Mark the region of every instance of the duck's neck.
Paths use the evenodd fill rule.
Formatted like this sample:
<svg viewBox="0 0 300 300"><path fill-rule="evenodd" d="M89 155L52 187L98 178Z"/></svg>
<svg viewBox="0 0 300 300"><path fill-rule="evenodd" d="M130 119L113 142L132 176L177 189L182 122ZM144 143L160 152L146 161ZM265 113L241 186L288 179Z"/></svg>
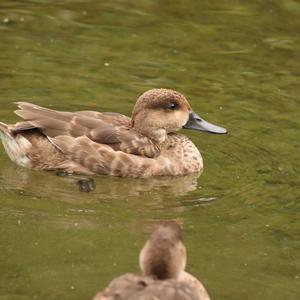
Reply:
<svg viewBox="0 0 300 300"><path fill-rule="evenodd" d="M151 126L139 126L139 125L135 123L133 124L132 125L133 129L139 133L147 137L157 144L160 144L164 142L167 138L167 133L166 129L162 128L154 128Z"/></svg>
<svg viewBox="0 0 300 300"><path fill-rule="evenodd" d="M166 130L161 128L162 129L156 129L156 130L151 132L148 134L147 135L150 139L154 141L158 144L164 143L167 138L167 134Z"/></svg>

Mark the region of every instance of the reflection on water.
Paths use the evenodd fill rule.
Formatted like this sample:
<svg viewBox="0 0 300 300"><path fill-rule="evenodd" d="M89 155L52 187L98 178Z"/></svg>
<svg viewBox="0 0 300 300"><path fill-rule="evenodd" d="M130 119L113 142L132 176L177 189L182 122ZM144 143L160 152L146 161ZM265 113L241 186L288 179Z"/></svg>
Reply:
<svg viewBox="0 0 300 300"><path fill-rule="evenodd" d="M166 197L175 197L184 195L197 189L197 179L200 174L191 174L186 176L176 177L156 177L144 179L118 178L103 176L93 177L96 185L96 189L88 194L80 191L77 184L78 178L86 178L83 176L70 176L64 177L58 176L53 172L32 171L15 165L8 160L2 163L1 174L1 184L8 190L18 190L22 193L34 197L57 198L57 200L73 203L86 203L107 200L112 201L121 197L124 199L142 197L146 194L151 192L152 199L163 199Z"/></svg>
<svg viewBox="0 0 300 300"><path fill-rule="evenodd" d="M200 149L204 159L204 171L202 175L174 178L130 179L95 177L96 190L89 193L81 193L73 177L56 177L54 173L25 170L13 165L0 146L0 299L89 299L114 277L125 272L137 270L137 254L146 237L144 228L159 219L176 219L183 224L185 241L189 250L189 271L200 277L214 299L290 299L299 299L299 186L299 119L300 5L294 0L272 1L147 1L94 1L10 1L2 0L0 4L0 121L15 122L18 118L11 113L15 108L14 101L25 100L60 110L84 110L115 111L129 115L138 96L146 90L155 87L173 88L185 94L196 112L212 122L222 124L231 132L225 137L184 131Z"/></svg>

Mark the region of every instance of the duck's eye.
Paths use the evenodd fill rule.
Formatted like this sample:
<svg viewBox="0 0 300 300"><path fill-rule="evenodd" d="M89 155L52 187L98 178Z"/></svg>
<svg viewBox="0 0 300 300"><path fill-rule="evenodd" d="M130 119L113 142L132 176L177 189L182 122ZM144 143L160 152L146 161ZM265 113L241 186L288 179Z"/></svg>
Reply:
<svg viewBox="0 0 300 300"><path fill-rule="evenodd" d="M165 108L172 110L174 110L178 108L179 106L177 102L168 102L167 104L166 102Z"/></svg>

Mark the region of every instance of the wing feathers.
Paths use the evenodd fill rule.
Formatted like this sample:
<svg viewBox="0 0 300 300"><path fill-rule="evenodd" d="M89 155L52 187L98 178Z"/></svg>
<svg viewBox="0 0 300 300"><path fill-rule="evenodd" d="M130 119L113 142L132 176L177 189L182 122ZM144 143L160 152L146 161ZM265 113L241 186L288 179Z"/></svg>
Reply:
<svg viewBox="0 0 300 300"><path fill-rule="evenodd" d="M65 139L64 142L70 141L69 137L75 138L84 137L100 145L109 145L111 150L120 151L131 154L152 158L159 155L159 148L150 140L146 137L139 134L130 127L130 118L120 114L114 113L105 113L89 111L69 112L61 112L42 107L26 102L17 102L19 109L14 112L25 121L17 123L13 130L18 131L36 128L40 129L42 133L51 138L59 138L62 144L61 135ZM78 151L82 150L83 142L78 142L79 147Z"/></svg>
<svg viewBox="0 0 300 300"><path fill-rule="evenodd" d="M74 114L75 113L69 112L65 112L57 111L29 103L25 102L17 102L17 105L20 110L16 110L15 113L25 119L30 120L43 117L55 119L63 121L70 121Z"/></svg>

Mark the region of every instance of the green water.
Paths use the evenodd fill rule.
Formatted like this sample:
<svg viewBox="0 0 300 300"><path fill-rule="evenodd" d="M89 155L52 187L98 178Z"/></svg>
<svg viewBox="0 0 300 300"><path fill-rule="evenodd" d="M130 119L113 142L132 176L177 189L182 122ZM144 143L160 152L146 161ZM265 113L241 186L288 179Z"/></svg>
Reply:
<svg viewBox="0 0 300 300"><path fill-rule="evenodd" d="M184 239L188 249L188 270L202 279L213 299L239 300L243 299L290 300L300 298L299 137L300 113L299 101L300 39L300 4L299 0L223 1L129 1L63 0L17 1L1 0L0 6L0 121L16 122L14 101L25 100L61 110L83 110L116 111L129 115L136 98L145 90L155 87L166 87L176 89L186 95L196 112L209 121L226 127L231 133L225 137L196 132L184 131L195 143L204 157L205 170L199 178L190 177L140 180L100 177L95 178L97 189L90 193L81 193L71 178L60 178L51 173L26 170L12 164L0 146L0 300L55 299L89 299L114 277L128 271L138 271L137 255L148 234L148 227L157 219L176 219L184 226Z"/></svg>

